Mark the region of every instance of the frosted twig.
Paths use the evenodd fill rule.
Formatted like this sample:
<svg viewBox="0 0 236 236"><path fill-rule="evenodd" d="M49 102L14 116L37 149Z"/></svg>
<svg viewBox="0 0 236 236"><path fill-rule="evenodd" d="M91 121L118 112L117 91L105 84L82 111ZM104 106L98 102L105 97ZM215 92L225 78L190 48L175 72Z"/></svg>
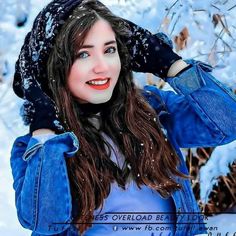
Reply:
<svg viewBox="0 0 236 236"><path fill-rule="evenodd" d="M166 15L165 15L164 19L167 18L167 17L169 14L172 8L176 5L179 0L176 0L170 7L166 9L167 11ZM158 27L158 31L159 33L162 23L161 21L159 28Z"/></svg>
<svg viewBox="0 0 236 236"><path fill-rule="evenodd" d="M210 5L220 11L220 8L217 7L213 4Z"/></svg>
<svg viewBox="0 0 236 236"><path fill-rule="evenodd" d="M171 31L170 35L172 35L173 31L174 31L175 27L181 16L179 14L178 17L175 22Z"/></svg>
<svg viewBox="0 0 236 236"><path fill-rule="evenodd" d="M223 34L222 36L215 34L216 37L220 39L223 43L229 50L231 53L232 50L231 46L226 42L222 39Z"/></svg>
<svg viewBox="0 0 236 236"><path fill-rule="evenodd" d="M236 7L236 3L235 5L228 9L227 11L229 11Z"/></svg>
<svg viewBox="0 0 236 236"><path fill-rule="evenodd" d="M194 19L194 21L197 26L200 31L201 29L201 25L198 20Z"/></svg>
<svg viewBox="0 0 236 236"><path fill-rule="evenodd" d="M230 192L230 193L232 196L235 202L236 202L236 199L235 194L232 190L228 183L227 178L224 176L222 176L223 181L227 187Z"/></svg>
<svg viewBox="0 0 236 236"><path fill-rule="evenodd" d="M191 151L190 149L189 160L189 171L190 175L192 172L192 158L193 156Z"/></svg>
<svg viewBox="0 0 236 236"><path fill-rule="evenodd" d="M222 39L222 37L224 33L224 27L219 34L220 35L216 34L215 33L216 39L210 51L210 52L209 56L213 51L214 49L215 51L216 45L218 40L220 39L227 48L228 46L229 52L232 52L232 48ZM227 51L225 49L223 54ZM216 55L216 52L215 53Z"/></svg>
<svg viewBox="0 0 236 236"><path fill-rule="evenodd" d="M168 15L172 8L176 5L179 0L176 0L170 7L170 9L169 7L166 15L167 16Z"/></svg>
<svg viewBox="0 0 236 236"><path fill-rule="evenodd" d="M223 34L224 32L223 33L224 29L222 29L219 34L219 35L215 34L216 38L213 45L211 49L211 51L215 48L218 40L222 38L220 37L224 36L220 34Z"/></svg>
<svg viewBox="0 0 236 236"><path fill-rule="evenodd" d="M195 9L194 8L193 13L196 12L206 12L206 10L204 9Z"/></svg>
<svg viewBox="0 0 236 236"><path fill-rule="evenodd" d="M194 56L192 57L193 59L203 56L207 56L211 53L200 53L199 51L199 55ZM218 51L214 53L216 54L223 54L233 52L235 52L236 50L231 50L233 51Z"/></svg>
<svg viewBox="0 0 236 236"><path fill-rule="evenodd" d="M233 183L236 184L236 179L231 175L233 174L229 173L228 174L230 177Z"/></svg>
<svg viewBox="0 0 236 236"><path fill-rule="evenodd" d="M201 150L204 154L207 159L211 158L210 157L210 156L203 147L202 149L201 147Z"/></svg>
<svg viewBox="0 0 236 236"><path fill-rule="evenodd" d="M228 29L228 23L226 19L225 15L222 15L222 19L223 17L225 27Z"/></svg>
<svg viewBox="0 0 236 236"><path fill-rule="evenodd" d="M234 40L235 40L233 37L233 36L229 30L228 23L226 19L225 15L221 16L223 17L226 30L226 31L230 37Z"/></svg>

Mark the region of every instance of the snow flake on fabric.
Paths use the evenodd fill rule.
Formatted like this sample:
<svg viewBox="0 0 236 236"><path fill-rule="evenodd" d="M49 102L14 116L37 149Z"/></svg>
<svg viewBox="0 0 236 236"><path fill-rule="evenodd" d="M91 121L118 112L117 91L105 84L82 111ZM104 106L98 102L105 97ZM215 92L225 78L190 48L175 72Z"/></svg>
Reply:
<svg viewBox="0 0 236 236"><path fill-rule="evenodd" d="M34 62L38 61L39 57L39 53L37 51L33 51L32 55L32 59Z"/></svg>
<svg viewBox="0 0 236 236"><path fill-rule="evenodd" d="M58 120L54 120L53 122L55 126L55 128L56 126L58 130L64 130L64 128L60 123Z"/></svg>
<svg viewBox="0 0 236 236"><path fill-rule="evenodd" d="M35 110L32 103L28 101L25 101L23 105L21 106L20 111L20 115L22 118L24 125L30 125L32 123L35 112Z"/></svg>
<svg viewBox="0 0 236 236"><path fill-rule="evenodd" d="M54 29L55 27L55 23L53 26L53 19L52 15L48 12L46 14L47 21L46 21L45 36L47 38L49 38L53 36Z"/></svg>
<svg viewBox="0 0 236 236"><path fill-rule="evenodd" d="M29 78L25 78L23 81L23 88L26 90L28 90L30 87L32 83L32 78L28 77Z"/></svg>

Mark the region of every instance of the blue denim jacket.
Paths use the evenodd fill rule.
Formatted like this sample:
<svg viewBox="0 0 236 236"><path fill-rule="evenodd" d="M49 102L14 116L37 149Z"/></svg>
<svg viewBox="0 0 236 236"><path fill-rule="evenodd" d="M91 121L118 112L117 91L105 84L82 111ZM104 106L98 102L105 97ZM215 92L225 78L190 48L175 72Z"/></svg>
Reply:
<svg viewBox="0 0 236 236"><path fill-rule="evenodd" d="M156 111L166 134L181 159L179 169L184 173L188 173L180 148L224 145L236 139L236 97L231 91L218 81L210 74L211 68L207 65L197 61L190 60L186 62L194 66L184 72L177 77L167 79L167 81L176 92L168 91L163 91L153 86L145 86L143 93L149 103ZM17 210L18 218L22 226L33 231L32 235L57 235L72 236L79 235L72 224L56 225L56 233L53 223L58 222L72 222L72 203L65 159L73 156L79 150L79 143L76 136L71 132L67 132L52 138L48 140L43 144L28 134L17 138L14 143L11 154L11 165L14 182L13 187L15 191L15 202ZM181 190L176 191L172 194L177 212L177 227L175 235L193 235L205 232L201 217L196 218L184 217L185 213L198 213L199 209L192 191L189 180L185 180L178 178L177 180L182 186ZM190 225L187 223L195 223Z"/></svg>

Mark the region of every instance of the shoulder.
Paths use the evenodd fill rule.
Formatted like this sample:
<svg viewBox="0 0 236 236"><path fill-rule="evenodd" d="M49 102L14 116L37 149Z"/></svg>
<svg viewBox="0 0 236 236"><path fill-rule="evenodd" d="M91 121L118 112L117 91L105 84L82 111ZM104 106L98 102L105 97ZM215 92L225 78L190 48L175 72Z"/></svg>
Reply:
<svg viewBox="0 0 236 236"><path fill-rule="evenodd" d="M27 146L31 137L33 137L29 134L26 134L22 136L19 136L15 139L13 143L13 147L18 147Z"/></svg>

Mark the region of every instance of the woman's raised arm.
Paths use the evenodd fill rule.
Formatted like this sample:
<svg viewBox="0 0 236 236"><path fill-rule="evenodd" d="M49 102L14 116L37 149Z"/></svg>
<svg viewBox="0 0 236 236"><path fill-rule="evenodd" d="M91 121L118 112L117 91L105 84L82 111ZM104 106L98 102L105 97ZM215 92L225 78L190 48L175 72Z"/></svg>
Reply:
<svg viewBox="0 0 236 236"><path fill-rule="evenodd" d="M166 80L176 92L168 91L163 91L153 86L145 86L145 90L144 94L149 102L156 110L159 109L159 103L152 94L160 96L167 110L163 110L159 114L161 122L168 132L169 137L173 138L180 147L202 147L222 145L230 142L236 139L236 96L228 88L213 77L210 72L212 68L206 64L196 61L190 60L186 62L193 66L178 75L178 76L166 79Z"/></svg>

